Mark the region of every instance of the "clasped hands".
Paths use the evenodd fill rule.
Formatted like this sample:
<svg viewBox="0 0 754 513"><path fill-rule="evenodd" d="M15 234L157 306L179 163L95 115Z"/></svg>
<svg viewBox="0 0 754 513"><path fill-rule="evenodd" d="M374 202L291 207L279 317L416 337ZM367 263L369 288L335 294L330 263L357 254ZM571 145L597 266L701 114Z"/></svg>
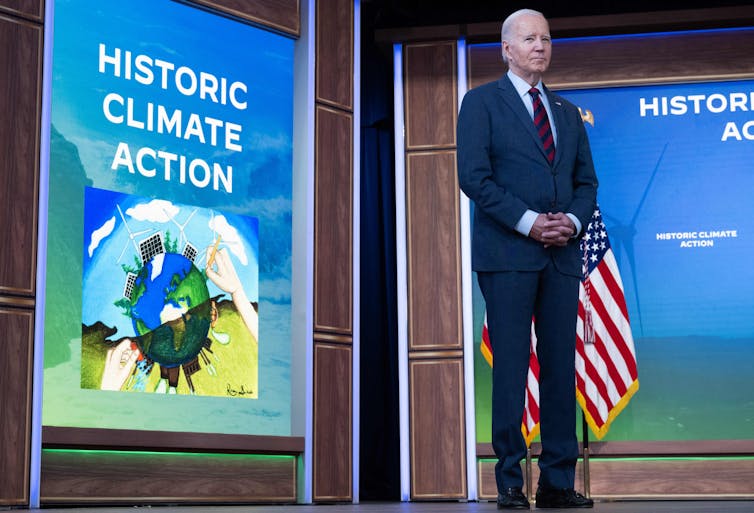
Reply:
<svg viewBox="0 0 754 513"><path fill-rule="evenodd" d="M575 235L576 228L572 220L565 214L561 212L553 213L539 213L530 231L529 236L535 240L544 244L544 247L557 246L565 246L573 235Z"/></svg>

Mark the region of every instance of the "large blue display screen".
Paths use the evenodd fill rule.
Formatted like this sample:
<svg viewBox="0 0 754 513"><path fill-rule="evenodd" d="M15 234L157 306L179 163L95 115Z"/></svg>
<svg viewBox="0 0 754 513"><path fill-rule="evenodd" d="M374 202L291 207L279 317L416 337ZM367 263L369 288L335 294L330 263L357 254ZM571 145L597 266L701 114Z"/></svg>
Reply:
<svg viewBox="0 0 754 513"><path fill-rule="evenodd" d="M291 434L292 161L294 40L184 3L165 0L133 0L126 3L85 0L55 0L46 275L43 423L50 426L83 427L287 436Z"/></svg>
<svg viewBox="0 0 754 513"><path fill-rule="evenodd" d="M754 430L754 269L750 262L754 253L754 165L754 80L558 91L582 110L600 183L598 200L621 275L635 344L640 388L612 425L605 440L685 440L750 439ZM477 441L490 442L490 368L478 350L475 355ZM474 340L480 342L485 305L475 284L474 291Z"/></svg>
<svg viewBox="0 0 754 513"><path fill-rule="evenodd" d="M583 110L600 182L598 199L622 277L635 340L641 388L607 435L612 439L681 439L750 438L754 432L754 303L754 267L749 263L754 250L754 202L750 199L754 188L754 81L738 81L569 91L560 93Z"/></svg>

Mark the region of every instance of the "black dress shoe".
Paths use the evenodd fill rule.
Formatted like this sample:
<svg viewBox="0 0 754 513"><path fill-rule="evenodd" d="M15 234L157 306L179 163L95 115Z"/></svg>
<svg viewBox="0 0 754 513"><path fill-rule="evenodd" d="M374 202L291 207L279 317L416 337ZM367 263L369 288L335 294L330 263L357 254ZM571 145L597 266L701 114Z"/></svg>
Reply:
<svg viewBox="0 0 754 513"><path fill-rule="evenodd" d="M536 508L593 508L593 500L585 497L581 494L570 488L561 489L539 486L536 493Z"/></svg>
<svg viewBox="0 0 754 513"><path fill-rule="evenodd" d="M507 488L504 493L499 493L497 499L497 509L530 509L530 504L520 488Z"/></svg>

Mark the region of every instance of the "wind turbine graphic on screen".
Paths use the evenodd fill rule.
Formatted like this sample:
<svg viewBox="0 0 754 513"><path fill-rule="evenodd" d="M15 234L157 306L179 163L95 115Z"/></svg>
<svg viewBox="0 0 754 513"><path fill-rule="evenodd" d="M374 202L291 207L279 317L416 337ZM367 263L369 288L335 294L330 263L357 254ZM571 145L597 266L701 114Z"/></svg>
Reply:
<svg viewBox="0 0 754 513"><path fill-rule="evenodd" d="M136 237L155 231L152 229L147 229L136 232L132 232L125 218L120 206L116 204L119 214L128 233L130 241L133 245L138 255L139 253L139 249L138 245L135 240ZM127 241L117 261L119 263L128 247L129 242Z"/></svg>
<svg viewBox="0 0 754 513"><path fill-rule="evenodd" d="M215 217L214 210L210 210L210 220L208 226L212 227L212 234L211 239L205 246L201 251L199 256L198 261L205 263L209 257L210 250L207 248L212 248L215 244L217 237L217 231L214 220Z"/></svg>
<svg viewBox="0 0 754 513"><path fill-rule="evenodd" d="M185 229L188 224L198 209L194 209L188 217L183 224L179 224L170 213L163 209L164 212L173 223L178 227L179 231L178 246L180 247L185 244L188 240L185 234Z"/></svg>
<svg viewBox="0 0 754 513"><path fill-rule="evenodd" d="M659 168L668 144L666 143L662 150L657 162L631 220L628 224L624 224L620 221L608 215L603 212L603 217L611 222L612 226L609 227L609 231L611 242L614 248L614 254L619 270L620 268L620 260L623 248L626 254L631 271L633 285L636 302L637 314L640 334L643 335L643 329L640 296L637 279L634 248L634 239L637 232L636 227L636 222L650 190L652 184Z"/></svg>

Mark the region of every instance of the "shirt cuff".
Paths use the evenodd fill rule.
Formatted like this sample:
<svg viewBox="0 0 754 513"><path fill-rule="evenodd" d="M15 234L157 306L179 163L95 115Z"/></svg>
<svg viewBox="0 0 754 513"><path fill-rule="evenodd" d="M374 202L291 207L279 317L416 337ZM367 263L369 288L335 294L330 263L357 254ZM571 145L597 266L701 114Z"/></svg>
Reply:
<svg viewBox="0 0 754 513"><path fill-rule="evenodd" d="M576 216L570 213L566 213L567 216L571 219L574 224L575 228L575 232L572 237L573 238L577 237L581 232L582 227L580 222Z"/></svg>
<svg viewBox="0 0 754 513"><path fill-rule="evenodd" d="M528 237L532 227L536 220L538 213L531 210L527 210L522 216L514 227L516 231L517 231L523 235Z"/></svg>

